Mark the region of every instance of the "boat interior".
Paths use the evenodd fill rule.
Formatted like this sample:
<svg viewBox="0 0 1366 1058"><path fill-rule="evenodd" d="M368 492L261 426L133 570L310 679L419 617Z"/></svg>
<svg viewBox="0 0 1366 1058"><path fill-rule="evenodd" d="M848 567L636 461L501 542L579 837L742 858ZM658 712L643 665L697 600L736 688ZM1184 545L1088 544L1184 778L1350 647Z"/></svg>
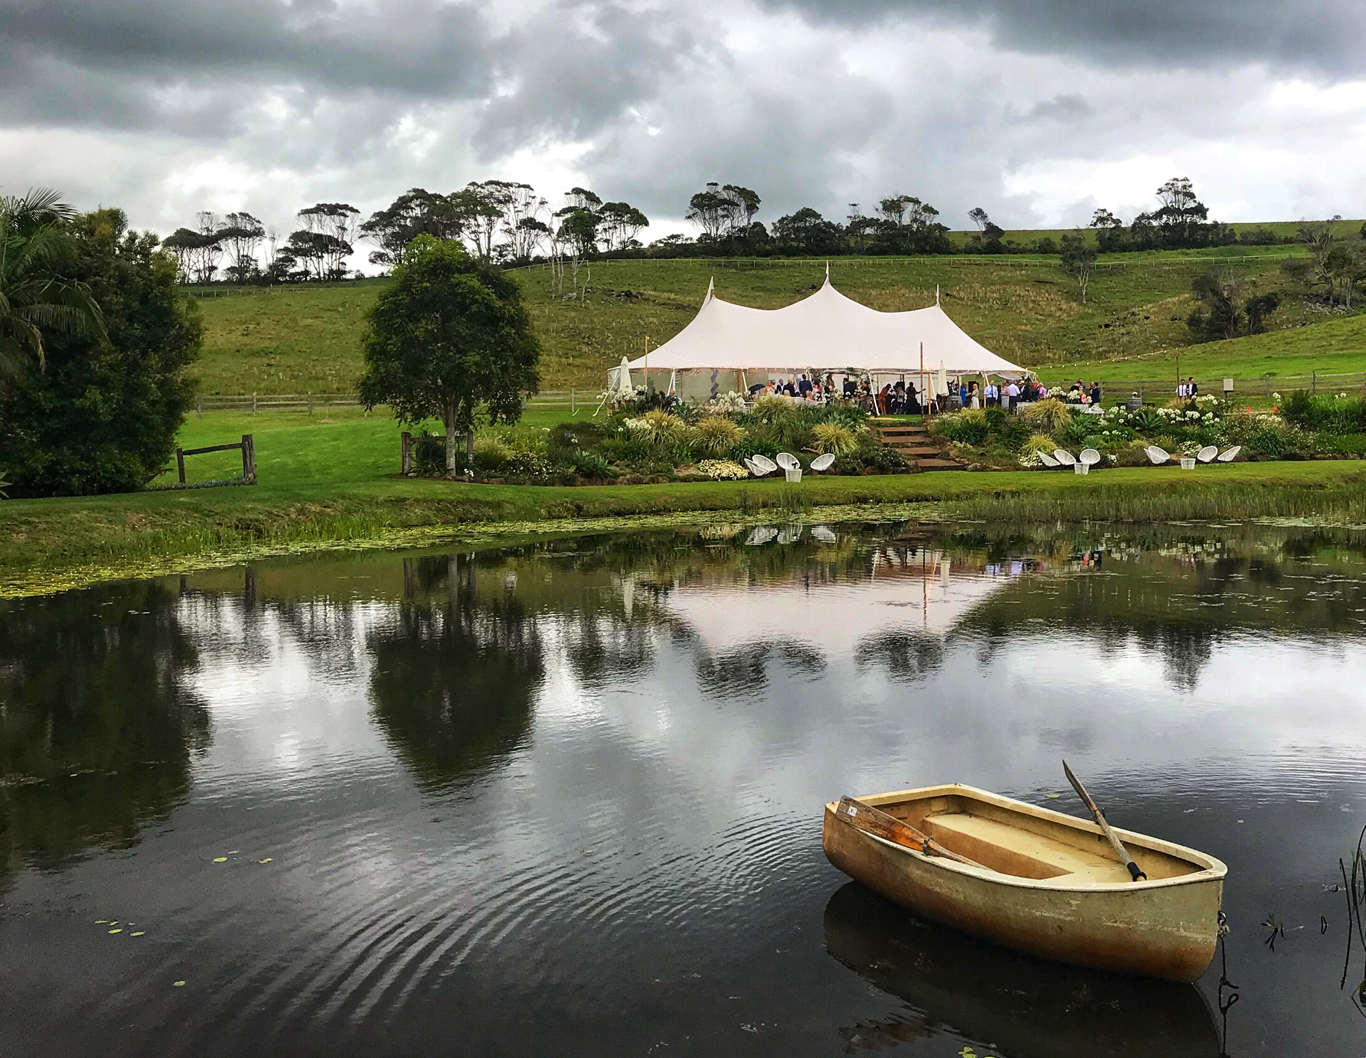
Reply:
<svg viewBox="0 0 1366 1058"><path fill-rule="evenodd" d="M861 799L921 831L945 848L997 872L1023 878L1054 881L1065 884L1131 883L1126 867L1118 861L1107 839L1087 821L1077 820L1077 826L963 794L926 793L910 797L893 793ZM1126 847L1150 881L1183 876L1204 870L1206 866L1125 838Z"/></svg>

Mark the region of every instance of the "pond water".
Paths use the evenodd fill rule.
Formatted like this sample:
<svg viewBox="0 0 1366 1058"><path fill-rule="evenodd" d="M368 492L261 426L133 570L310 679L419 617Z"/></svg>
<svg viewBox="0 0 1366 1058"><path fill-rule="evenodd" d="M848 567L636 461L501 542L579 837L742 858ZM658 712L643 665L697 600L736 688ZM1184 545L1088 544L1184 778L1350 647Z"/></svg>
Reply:
<svg viewBox="0 0 1366 1058"><path fill-rule="evenodd" d="M1047 1056L1361 1054L1366 1024L1357 994L1366 959L1342 881L1366 819L1366 539L1307 530L1205 526L1052 535L867 524L697 530L545 541L502 550L333 557L137 582L0 604L0 1051L3 1055L860 1054ZM958 780L1080 815L1060 769L1064 755L1116 823L1203 849L1228 863L1226 952L1196 986L1126 980L1020 958L918 921L852 884L823 859L820 806L839 796Z"/></svg>

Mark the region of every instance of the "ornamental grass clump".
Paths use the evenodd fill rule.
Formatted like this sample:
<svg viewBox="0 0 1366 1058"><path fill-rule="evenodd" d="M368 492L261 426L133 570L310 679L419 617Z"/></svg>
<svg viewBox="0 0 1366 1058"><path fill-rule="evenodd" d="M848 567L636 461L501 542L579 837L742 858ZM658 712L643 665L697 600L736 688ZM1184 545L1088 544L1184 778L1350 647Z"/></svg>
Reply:
<svg viewBox="0 0 1366 1058"><path fill-rule="evenodd" d="M1074 412L1062 401L1053 397L1028 404L1021 414L1033 427L1041 432L1052 434L1065 427L1074 417Z"/></svg>
<svg viewBox="0 0 1366 1058"><path fill-rule="evenodd" d="M689 430L689 441L696 452L709 456L722 456L744 440L746 432L742 427L731 419L720 416L709 416L701 419Z"/></svg>
<svg viewBox="0 0 1366 1058"><path fill-rule="evenodd" d="M850 454L858 450L860 441L853 430L836 422L820 422L811 429L811 447L820 454L832 453L838 456Z"/></svg>

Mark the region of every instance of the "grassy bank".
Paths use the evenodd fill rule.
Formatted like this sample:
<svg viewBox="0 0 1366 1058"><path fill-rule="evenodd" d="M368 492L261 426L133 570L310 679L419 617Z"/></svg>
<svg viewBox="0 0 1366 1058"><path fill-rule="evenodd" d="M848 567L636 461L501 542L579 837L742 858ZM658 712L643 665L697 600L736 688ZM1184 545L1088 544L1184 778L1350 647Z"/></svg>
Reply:
<svg viewBox="0 0 1366 1058"><path fill-rule="evenodd" d="M1089 477L1041 472L957 473L809 479L794 487L778 481L661 484L649 486L549 487L492 486L409 479L343 480L54 500L7 501L0 506L0 594L23 594L140 573L184 570L261 555L344 546L406 546L475 534L627 528L645 518L658 525L723 512L756 517L832 517L823 508L839 508L842 518L886 504L918 504L921 517L1011 519L1023 522L1307 518L1338 524L1366 525L1366 466L1356 461L1209 466L1190 473L1164 468L1108 470Z"/></svg>
<svg viewBox="0 0 1366 1058"><path fill-rule="evenodd" d="M1013 255L1003 257L839 258L830 261L831 280L847 295L879 310L908 310L932 304L938 287L946 311L970 334L995 351L1022 365L1097 363L1115 378L1111 359L1128 356L1125 372L1141 358L1190 344L1184 317L1191 309L1190 282L1216 261L1261 292L1286 290L1279 264L1299 248L1283 246L1112 255L1101 258L1085 306L1055 256ZM546 267L518 270L545 352L542 366L545 389L600 389L608 367L672 338L693 318L711 279L719 297L756 307L777 308L810 294L824 279L826 262L810 260L721 261L692 259L594 262L589 269L590 294L583 303L558 298ZM377 280L336 285L312 284L268 290L221 288L198 292L207 333L204 354L196 369L205 393L352 392L361 368L359 345L365 314L385 281ZM1246 355L1257 364L1237 373L1290 372L1295 364L1317 355L1316 336L1326 324L1292 295L1270 320L1273 326L1295 337L1282 353L1274 343ZM1326 333L1325 354L1349 354L1345 341ZM1056 375L1094 374L1096 369L1068 367ZM1208 358L1209 345L1181 355ZM1169 374L1164 363L1150 367L1157 379ZM1193 359L1191 372L1209 373ZM1353 362L1366 367L1366 355Z"/></svg>

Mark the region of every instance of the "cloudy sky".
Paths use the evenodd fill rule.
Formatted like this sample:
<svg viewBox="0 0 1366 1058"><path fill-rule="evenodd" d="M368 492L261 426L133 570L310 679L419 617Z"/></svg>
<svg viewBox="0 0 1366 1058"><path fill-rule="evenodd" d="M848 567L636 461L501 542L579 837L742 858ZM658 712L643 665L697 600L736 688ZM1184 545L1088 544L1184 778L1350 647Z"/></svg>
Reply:
<svg viewBox="0 0 1366 1058"><path fill-rule="evenodd" d="M1366 215L1366 23L1349 0L657 0L609 2L570 0L0 0L0 192L55 185L79 206L122 205L136 225L169 231L202 210L247 209L288 233L296 209L317 201L349 201L368 213L412 185L446 191L490 176L529 182L554 202L575 183L639 206L653 219L646 240L680 229L688 196L710 179L752 186L763 198L762 221L808 204L835 218L893 193L915 194L937 205L952 228L970 227L965 211L981 204L1006 228L1084 223L1098 204L1130 218L1170 175L1189 175L1220 220L1254 220Z"/></svg>

